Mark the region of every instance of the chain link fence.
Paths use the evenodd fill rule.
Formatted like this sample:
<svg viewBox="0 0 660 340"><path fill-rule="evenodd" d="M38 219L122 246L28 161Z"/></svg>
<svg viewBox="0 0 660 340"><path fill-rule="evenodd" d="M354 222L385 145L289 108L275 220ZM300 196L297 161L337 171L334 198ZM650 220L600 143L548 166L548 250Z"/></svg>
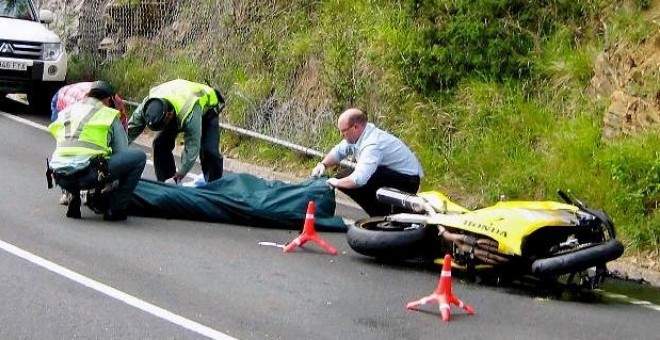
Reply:
<svg viewBox="0 0 660 340"><path fill-rule="evenodd" d="M222 84L221 89L228 96L227 114L223 115L222 127L242 133L250 132L254 136L266 139L314 156L321 155L313 149L325 149L322 140L334 126L336 114L331 108L329 101L318 95L318 79L309 76L310 72L304 72L315 66L314 60L304 62L287 90L273 91L275 87L284 88L277 83L269 90L255 90L249 86L250 82L242 82L222 73L228 65L241 62L240 51L250 46L239 46L246 36L257 33L245 21L254 20L254 6L260 6L260 11L271 11L273 16L288 3L274 0L269 2L250 0L199 0L187 1L163 0L35 0L37 7L54 12L55 20L49 27L60 35L70 56L85 56L85 66L95 71L101 68L107 68L128 57L140 63L139 69L150 70L159 67L170 58L177 57L177 66L171 68L181 67L181 60L188 64L180 73L174 73L170 79L158 79L158 75L149 75L155 78L148 86L178 77L200 82L208 80ZM123 95L134 101L139 101L148 89L136 86ZM194 66L195 72L189 71ZM129 75L122 75L125 80Z"/></svg>

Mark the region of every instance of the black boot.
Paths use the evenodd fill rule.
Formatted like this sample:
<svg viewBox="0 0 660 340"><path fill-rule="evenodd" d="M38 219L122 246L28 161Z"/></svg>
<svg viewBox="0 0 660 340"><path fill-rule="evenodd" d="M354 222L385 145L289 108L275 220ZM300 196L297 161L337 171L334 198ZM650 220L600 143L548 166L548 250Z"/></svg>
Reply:
<svg viewBox="0 0 660 340"><path fill-rule="evenodd" d="M81 219L81 198L79 194L78 195L72 194L71 200L69 202L66 217L71 218L77 219Z"/></svg>
<svg viewBox="0 0 660 340"><path fill-rule="evenodd" d="M127 211L123 209L117 209L115 210L111 209L107 209L104 214L103 219L106 221L123 221L127 219Z"/></svg>

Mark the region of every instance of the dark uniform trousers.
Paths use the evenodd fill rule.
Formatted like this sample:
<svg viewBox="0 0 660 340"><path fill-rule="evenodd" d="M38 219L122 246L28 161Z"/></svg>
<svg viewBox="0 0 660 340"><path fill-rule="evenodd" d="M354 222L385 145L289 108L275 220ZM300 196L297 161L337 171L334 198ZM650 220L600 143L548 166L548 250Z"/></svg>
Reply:
<svg viewBox="0 0 660 340"><path fill-rule="evenodd" d="M219 150L220 137L219 116L218 111L212 108L206 111L202 118L202 127L200 151L199 155L203 174L206 181L209 182L221 178L223 173L223 157ZM164 129L157 134L153 141L153 157L156 176L158 181L164 181L173 177L176 173L176 166L174 157L172 153L175 147L176 138L179 133L177 119L172 119ZM200 105L196 105L191 114L200 114Z"/></svg>
<svg viewBox="0 0 660 340"><path fill-rule="evenodd" d="M403 209L379 202L376 197L376 192L379 188L386 187L394 188L408 193L415 194L419 190L420 182L420 176L415 176L402 174L380 165L366 184L360 187L351 189L337 188L343 192L356 202L369 216L385 216L393 213L404 212ZM348 169L337 174L337 178L341 178L346 177L352 173L353 169Z"/></svg>

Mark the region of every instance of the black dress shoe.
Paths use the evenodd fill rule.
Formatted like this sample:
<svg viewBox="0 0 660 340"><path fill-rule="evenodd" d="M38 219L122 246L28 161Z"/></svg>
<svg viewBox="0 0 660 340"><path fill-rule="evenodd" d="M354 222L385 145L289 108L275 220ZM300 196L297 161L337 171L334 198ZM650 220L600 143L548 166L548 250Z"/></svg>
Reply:
<svg viewBox="0 0 660 340"><path fill-rule="evenodd" d="M123 221L127 219L127 211L125 210L116 210L108 209L104 214L103 219L106 221Z"/></svg>
<svg viewBox="0 0 660 340"><path fill-rule="evenodd" d="M74 196L70 201L68 205L66 216L67 218L81 219L81 209L80 211L81 203L81 199L79 195L76 197Z"/></svg>

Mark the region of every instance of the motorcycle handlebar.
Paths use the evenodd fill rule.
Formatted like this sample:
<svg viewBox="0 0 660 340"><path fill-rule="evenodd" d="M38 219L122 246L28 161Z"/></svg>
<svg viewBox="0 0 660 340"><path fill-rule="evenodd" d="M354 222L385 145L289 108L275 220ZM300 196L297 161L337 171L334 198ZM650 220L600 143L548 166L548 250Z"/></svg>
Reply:
<svg viewBox="0 0 660 340"><path fill-rule="evenodd" d="M583 210L587 208L587 206L580 200L576 198L571 196L563 191L564 190L559 189L558 191L557 189L557 193L566 203L574 205Z"/></svg>
<svg viewBox="0 0 660 340"><path fill-rule="evenodd" d="M572 200L563 190L559 189L558 191L557 189L557 193L566 203L570 204L573 204L573 202Z"/></svg>

